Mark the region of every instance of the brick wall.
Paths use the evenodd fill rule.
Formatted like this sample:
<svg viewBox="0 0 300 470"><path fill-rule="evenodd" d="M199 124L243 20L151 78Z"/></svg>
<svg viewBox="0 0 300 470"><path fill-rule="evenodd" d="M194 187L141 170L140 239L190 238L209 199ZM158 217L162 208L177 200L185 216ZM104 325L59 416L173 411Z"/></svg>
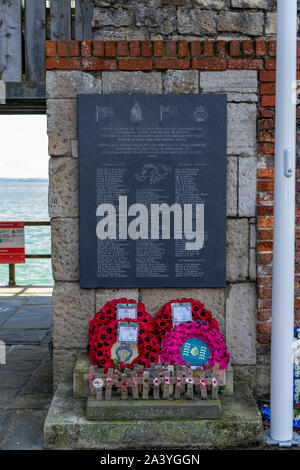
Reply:
<svg viewBox="0 0 300 470"><path fill-rule="evenodd" d="M181 39L177 40L83 41L46 41L46 65L48 71L70 71L87 72L91 75L90 92L97 92L101 87L102 72L107 74L102 93L113 91L117 81L118 92L128 92L128 77L122 78L120 72L142 72L145 87L152 86L152 93L162 93L161 86L156 75L164 75L164 92L223 92L209 87L208 71L214 80L219 72L239 71L240 81L231 84L229 102L245 102L245 113L255 109L257 126L253 149L229 150L231 170L238 172L241 178L242 172L246 173L243 189L239 180L234 204L238 209L231 209L232 200L227 201L228 230L229 236L227 249L230 257L234 256L239 243L238 237L248 237L247 244L248 255L246 272L242 273L245 262L243 258L233 260L234 267L230 264L227 273L229 291L220 292L220 303L224 302L225 308L234 310L233 318L224 317L223 328L227 335L232 337L232 348L237 341L236 333L232 334L231 329L235 327L236 321L243 306L235 296L253 293L252 287L257 287L257 318L249 318L243 321L254 321L257 329L256 346L256 356L252 354L251 367L247 369L247 361L241 350L245 345L242 338L235 356L236 374L257 383L258 394L266 393L268 382L268 370L270 346L271 311L273 198L273 161L274 155L276 42L272 40L255 39L211 40L190 40ZM300 198L298 192L297 201L295 297L296 321L300 320ZM69 96L72 85L67 87L67 94L61 94L57 88L59 81L54 83L54 95L49 81L47 88L52 102L51 106L57 113L61 108L65 114L64 121L68 121L68 113L74 110L73 100L64 104L69 107L59 108L61 99ZM254 183L247 174L248 166L253 160L257 173L257 206L253 200L253 208L243 208L241 204L251 204L246 186ZM65 277L60 277L58 266L62 258L63 246L56 247L53 261L56 281L78 281L78 272L72 263L70 274ZM50 138L50 152L54 157L72 153L65 139L57 139L58 134ZM136 293L146 304L153 302L153 313L159 302L163 303L164 296L170 297L170 293L155 293L156 300L151 300L149 292ZM50 209L52 220L52 230L60 231L57 217L69 217L68 213ZM68 286L58 282L57 292L61 296L68 296ZM96 292L96 306L101 304L109 293ZM252 89L243 81L255 77L259 89ZM64 164L63 171L71 172L74 164L69 158L70 163ZM185 72L184 78L172 75L176 71ZM73 126L69 126L74 140L76 136ZM235 133L229 140L234 140L239 135ZM76 97L76 85L71 96ZM139 86L140 76L134 83ZM232 106L233 113L240 109ZM230 289L235 284L235 294ZM77 223L73 220L72 231ZM86 303L93 304L92 298ZM64 271L68 264L64 261ZM114 73L118 74L113 82ZM242 100L239 93L244 93ZM243 90L244 85L250 89ZM228 186L229 194L232 187ZM170 86L170 76L173 81ZM75 209L74 216L78 217Z"/></svg>

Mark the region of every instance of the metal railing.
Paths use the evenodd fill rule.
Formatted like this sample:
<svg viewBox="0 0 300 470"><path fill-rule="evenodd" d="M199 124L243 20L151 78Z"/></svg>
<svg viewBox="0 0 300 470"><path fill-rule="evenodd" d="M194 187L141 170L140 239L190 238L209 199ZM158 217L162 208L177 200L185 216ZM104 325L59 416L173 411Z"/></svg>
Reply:
<svg viewBox="0 0 300 470"><path fill-rule="evenodd" d="M16 286L15 273L15 264L9 264L9 286L12 287ZM25 221L24 224L26 226L50 226L50 221ZM25 258L30 259L34 259L51 258L51 254L25 254Z"/></svg>

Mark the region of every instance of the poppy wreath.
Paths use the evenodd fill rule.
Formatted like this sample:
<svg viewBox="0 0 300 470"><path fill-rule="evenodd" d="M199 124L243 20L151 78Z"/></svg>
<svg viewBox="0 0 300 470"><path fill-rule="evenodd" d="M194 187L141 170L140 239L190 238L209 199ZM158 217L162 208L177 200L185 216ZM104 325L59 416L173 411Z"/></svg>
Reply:
<svg viewBox="0 0 300 470"><path fill-rule="evenodd" d="M194 321L200 320L208 322L208 324L218 330L219 330L219 325L216 319L212 318L212 314L211 311L204 309L204 304L197 300L190 298L184 298L177 300L172 300L166 303L158 312L154 320L156 334L162 342L167 332L171 331L173 327L172 318L171 304L176 303L190 303L192 311L192 317Z"/></svg>
<svg viewBox="0 0 300 470"><path fill-rule="evenodd" d="M211 326L206 322L199 321L197 322L193 321L179 324L174 326L173 330L167 333L165 338L162 342L160 360L163 363L167 362L171 364L178 363L185 366L186 362L181 358L181 347L186 340L193 338L198 338L205 342L210 351L210 357L207 363L210 369L218 362L221 370L222 370L227 368L230 356L227 350L227 346L221 333L215 328Z"/></svg>
<svg viewBox="0 0 300 470"><path fill-rule="evenodd" d="M123 320L112 319L107 323L97 324L94 329L92 337L90 340L89 355L91 364L97 364L106 371L109 368L114 367L115 363L111 356L111 351L112 347L117 341L118 323L123 321L136 323L136 320L129 319ZM132 369L135 364L141 365L147 368L152 364L156 364L158 361L160 349L160 345L155 335L145 326L140 321L139 325L138 340L137 346L139 355L130 363L117 362L122 367L126 367Z"/></svg>
<svg viewBox="0 0 300 470"><path fill-rule="evenodd" d="M119 299L115 299L107 302L101 309L94 317L90 322L89 327L89 339L91 342L96 326L99 325L107 325L112 320L116 320L117 312L117 304L137 304L137 317L136 321L143 324L154 335L154 329L153 320L150 314L145 311L145 305L141 302L137 303L134 299L121 298ZM125 317L122 321L128 321Z"/></svg>

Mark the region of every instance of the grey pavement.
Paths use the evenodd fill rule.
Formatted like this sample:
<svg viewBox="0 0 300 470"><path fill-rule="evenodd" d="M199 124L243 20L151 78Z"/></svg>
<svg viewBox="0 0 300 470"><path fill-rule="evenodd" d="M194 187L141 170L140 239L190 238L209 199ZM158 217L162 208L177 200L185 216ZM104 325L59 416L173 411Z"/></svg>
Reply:
<svg viewBox="0 0 300 470"><path fill-rule="evenodd" d="M6 348L6 360L4 365L0 359L0 450L38 450L43 449L43 426L52 397L52 361L50 356L48 343L52 340L52 315L51 311L52 295L52 287L25 286L13 288L0 288L0 340L5 342Z"/></svg>

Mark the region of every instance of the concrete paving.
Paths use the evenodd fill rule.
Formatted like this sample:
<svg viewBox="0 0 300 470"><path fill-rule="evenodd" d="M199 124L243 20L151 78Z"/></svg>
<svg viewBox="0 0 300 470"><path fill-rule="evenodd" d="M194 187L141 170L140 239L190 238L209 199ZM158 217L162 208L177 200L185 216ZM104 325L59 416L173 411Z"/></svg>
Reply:
<svg viewBox="0 0 300 470"><path fill-rule="evenodd" d="M52 361L50 356L48 343L52 340L52 316L51 311L52 287L44 287L26 286L13 288L0 288L0 340L5 342L6 348L6 364L0 363L0 450L43 450L43 426L52 398Z"/></svg>

